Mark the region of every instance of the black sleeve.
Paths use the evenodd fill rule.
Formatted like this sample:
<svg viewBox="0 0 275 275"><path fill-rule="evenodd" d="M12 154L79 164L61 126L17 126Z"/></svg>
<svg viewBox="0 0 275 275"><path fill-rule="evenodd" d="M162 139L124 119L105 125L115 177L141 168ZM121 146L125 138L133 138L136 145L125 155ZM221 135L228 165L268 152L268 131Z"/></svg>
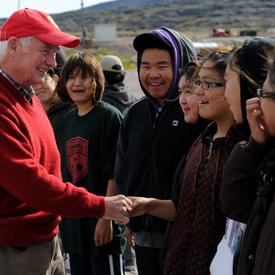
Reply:
<svg viewBox="0 0 275 275"><path fill-rule="evenodd" d="M179 199L182 183L183 172L184 168L186 159L186 155L184 155L179 164L176 170L173 180L172 186L171 199L174 204L176 209L177 209L178 201L178 197Z"/></svg>
<svg viewBox="0 0 275 275"><path fill-rule="evenodd" d="M266 144L258 144L254 139L250 138L249 142L245 143L244 142L237 144L231 153L223 169L223 173L221 193L221 202L225 215L232 219L245 223L247 223L248 218L256 197L256 192L258 183L257 172L259 166L267 153L268 147Z"/></svg>
<svg viewBox="0 0 275 275"><path fill-rule="evenodd" d="M106 172L108 179L109 180L114 178L114 171L116 155L117 146L119 131L121 125L122 119L122 115L121 113L117 111L117 113L113 114L110 118L108 122L108 127L106 127L106 132L105 136L106 140L105 145L105 151L106 149L108 159L106 164L105 165L104 171Z"/></svg>
<svg viewBox="0 0 275 275"><path fill-rule="evenodd" d="M115 166L115 180L117 191L119 194L123 194L125 189L124 182L126 164L127 142L127 126L128 116L126 115L123 120L120 128L118 140L117 144L117 148Z"/></svg>

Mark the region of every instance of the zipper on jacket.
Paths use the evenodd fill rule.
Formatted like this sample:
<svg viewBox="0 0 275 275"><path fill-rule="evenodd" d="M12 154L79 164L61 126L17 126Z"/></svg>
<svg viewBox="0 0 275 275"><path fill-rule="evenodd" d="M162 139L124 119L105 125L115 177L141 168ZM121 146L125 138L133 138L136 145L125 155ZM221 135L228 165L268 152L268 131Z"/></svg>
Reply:
<svg viewBox="0 0 275 275"><path fill-rule="evenodd" d="M213 151L213 148L214 142L211 138L209 146L208 151L207 159L210 159Z"/></svg>

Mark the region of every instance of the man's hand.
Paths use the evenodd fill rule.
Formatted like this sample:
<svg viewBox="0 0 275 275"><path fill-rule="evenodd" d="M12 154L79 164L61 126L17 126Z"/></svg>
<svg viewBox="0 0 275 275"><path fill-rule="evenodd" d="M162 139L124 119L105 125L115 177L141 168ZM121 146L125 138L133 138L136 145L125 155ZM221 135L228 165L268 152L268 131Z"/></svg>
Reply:
<svg viewBox="0 0 275 275"><path fill-rule="evenodd" d="M118 196L106 197L105 198L106 207L105 212L103 217L104 219L115 220L119 222L119 223L126 224L129 222L128 214L132 207L132 203L131 200L126 197L122 195L116 195Z"/></svg>
<svg viewBox="0 0 275 275"><path fill-rule="evenodd" d="M99 219L96 225L94 239L96 246L101 246L106 244L112 240L113 236L112 221L101 218L102 219Z"/></svg>

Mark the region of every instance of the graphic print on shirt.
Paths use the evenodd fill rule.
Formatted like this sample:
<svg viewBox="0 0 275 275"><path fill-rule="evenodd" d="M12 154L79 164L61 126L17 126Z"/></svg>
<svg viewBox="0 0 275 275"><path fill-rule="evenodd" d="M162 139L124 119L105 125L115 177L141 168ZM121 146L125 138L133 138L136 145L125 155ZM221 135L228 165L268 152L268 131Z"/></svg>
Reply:
<svg viewBox="0 0 275 275"><path fill-rule="evenodd" d="M76 137L69 139L66 144L67 165L72 177L72 183L75 183L85 177L88 171L88 140L85 139L81 137Z"/></svg>

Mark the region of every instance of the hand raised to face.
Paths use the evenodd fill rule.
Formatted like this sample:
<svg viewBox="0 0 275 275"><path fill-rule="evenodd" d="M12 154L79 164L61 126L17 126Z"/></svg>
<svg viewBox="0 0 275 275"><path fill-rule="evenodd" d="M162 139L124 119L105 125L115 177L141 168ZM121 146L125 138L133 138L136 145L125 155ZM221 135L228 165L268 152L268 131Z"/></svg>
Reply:
<svg viewBox="0 0 275 275"><path fill-rule="evenodd" d="M247 99L246 106L247 113L247 117L249 124L252 138L258 143L264 143L268 140L270 135L269 135L267 127L264 119L263 114L261 107L261 103L259 98L252 98L248 100Z"/></svg>

